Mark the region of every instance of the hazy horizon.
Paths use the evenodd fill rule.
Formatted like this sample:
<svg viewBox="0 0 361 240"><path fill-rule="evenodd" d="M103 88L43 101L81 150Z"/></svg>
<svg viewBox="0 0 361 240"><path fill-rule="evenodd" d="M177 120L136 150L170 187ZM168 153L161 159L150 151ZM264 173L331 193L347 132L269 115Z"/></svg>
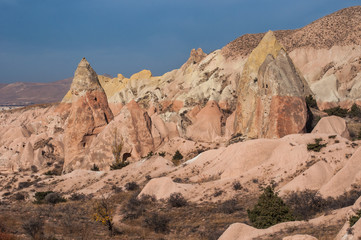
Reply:
<svg viewBox="0 0 361 240"><path fill-rule="evenodd" d="M150 69L154 75L161 75L168 71L178 68L186 61L192 48L202 48L207 54L220 48L243 34L265 32L269 30L294 29L302 27L324 16L344 8L356 5L358 0L341 1L337 0L329 0L292 2L284 0L276 1L262 0L257 2L248 0L226 0L221 3L213 0L183 1L169 1L161 0L151 1L79 0L75 1L63 0L42 1L38 0L0 0L0 83L23 82L52 82L72 77L78 63L85 56L97 73L115 75L121 73L127 77L143 69Z"/></svg>

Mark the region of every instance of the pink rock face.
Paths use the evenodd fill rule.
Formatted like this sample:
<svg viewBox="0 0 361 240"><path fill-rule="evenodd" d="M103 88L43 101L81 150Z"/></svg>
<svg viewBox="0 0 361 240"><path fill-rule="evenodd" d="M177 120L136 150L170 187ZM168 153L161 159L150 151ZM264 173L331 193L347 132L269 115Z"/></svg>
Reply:
<svg viewBox="0 0 361 240"><path fill-rule="evenodd" d="M313 130L312 133L320 133L333 134L337 134L345 138L350 138L349 132L346 125L346 121L343 119L339 117L335 116L328 116L330 117L325 117L321 118L321 119Z"/></svg>
<svg viewBox="0 0 361 240"><path fill-rule="evenodd" d="M306 104L304 99L300 97L284 96L273 96L271 99L271 103L269 109L269 115L263 117L262 114L264 112L259 111L262 107L263 102L258 98L258 105L261 108L257 111L258 128L260 131L258 136L268 138L278 138L282 137L291 133L301 133L305 131L305 126L307 119L307 109Z"/></svg>
<svg viewBox="0 0 361 240"><path fill-rule="evenodd" d="M84 152L93 139L113 118L113 114L109 107L105 93L100 84L96 74L87 61L84 58L78 65L71 88L72 96L72 103L65 132L64 147L65 145L65 157L63 171L68 172L82 165L84 160Z"/></svg>
<svg viewBox="0 0 361 240"><path fill-rule="evenodd" d="M222 121L225 121L224 117L219 108L218 104L214 101L209 101L203 109L195 116L195 120L193 124L187 128L187 132L186 135L193 140L198 141L211 142L222 135Z"/></svg>

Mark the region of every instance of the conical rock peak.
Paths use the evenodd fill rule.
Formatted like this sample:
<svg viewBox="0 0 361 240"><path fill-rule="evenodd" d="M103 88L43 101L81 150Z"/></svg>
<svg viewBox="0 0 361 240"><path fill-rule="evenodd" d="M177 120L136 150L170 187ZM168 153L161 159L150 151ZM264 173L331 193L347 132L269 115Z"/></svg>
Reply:
<svg viewBox="0 0 361 240"><path fill-rule="evenodd" d="M98 77L96 73L85 58L83 58L78 65L78 66L75 72L73 81L71 87L72 96L82 96L88 91L92 91L96 90L100 91L104 91L100 85Z"/></svg>

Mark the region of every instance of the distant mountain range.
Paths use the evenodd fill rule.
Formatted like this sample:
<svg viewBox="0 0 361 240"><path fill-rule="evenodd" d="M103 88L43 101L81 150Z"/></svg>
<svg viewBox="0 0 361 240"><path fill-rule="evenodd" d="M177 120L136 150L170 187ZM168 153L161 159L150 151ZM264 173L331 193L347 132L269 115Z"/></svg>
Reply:
<svg viewBox="0 0 361 240"><path fill-rule="evenodd" d="M23 82L19 82L7 84L0 84L0 105L25 105L47 103L56 102L60 102L69 89L73 78L68 78L66 79L48 83L39 83Z"/></svg>

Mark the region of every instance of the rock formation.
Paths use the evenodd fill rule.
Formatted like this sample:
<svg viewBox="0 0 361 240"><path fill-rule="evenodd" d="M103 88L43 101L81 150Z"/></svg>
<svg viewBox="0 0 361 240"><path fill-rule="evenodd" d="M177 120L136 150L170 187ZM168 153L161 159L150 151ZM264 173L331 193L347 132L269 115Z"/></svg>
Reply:
<svg viewBox="0 0 361 240"><path fill-rule="evenodd" d="M304 131L307 119L307 109L304 97L311 93L307 83L297 71L290 58L276 39L273 32L269 31L264 37L258 46L251 53L245 65L241 78L237 87L238 91L238 97L236 110L235 129L236 133L240 133L250 138L255 138L268 137L266 138L281 137L293 133L299 133Z"/></svg>
<svg viewBox="0 0 361 240"><path fill-rule="evenodd" d="M70 112L65 130L65 136L64 143L65 149L64 172L70 171L81 165L84 159L84 151L88 146L96 135L100 133L109 122L113 119L113 115L108 105L106 94L100 84L96 72L91 67L85 58L83 58L76 69L73 81L71 87L72 100Z"/></svg>

